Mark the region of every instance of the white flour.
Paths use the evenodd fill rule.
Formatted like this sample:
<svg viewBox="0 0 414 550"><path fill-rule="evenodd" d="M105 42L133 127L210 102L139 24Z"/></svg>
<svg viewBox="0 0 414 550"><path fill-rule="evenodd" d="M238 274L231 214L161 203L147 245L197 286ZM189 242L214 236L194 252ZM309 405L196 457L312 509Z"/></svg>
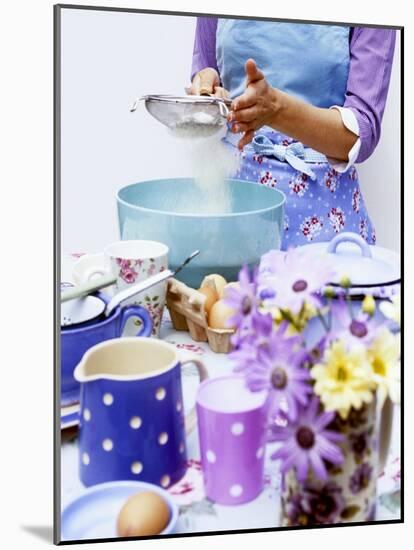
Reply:
<svg viewBox="0 0 414 550"><path fill-rule="evenodd" d="M185 148L185 152L190 158L194 182L203 198L195 204L186 204L185 211L191 213L218 214L231 212L231 198L226 181L236 170L238 166L238 158L232 151L222 143L221 139L226 130L224 125L222 131L217 132L217 125L214 125L214 135L211 135L213 116L200 111L181 120L172 133L176 137L185 138L182 142Z"/></svg>
<svg viewBox="0 0 414 550"><path fill-rule="evenodd" d="M176 122L174 127L171 129L174 136L192 139L195 137L208 137L218 132L223 125L221 120L208 113L207 113L201 111L186 115Z"/></svg>

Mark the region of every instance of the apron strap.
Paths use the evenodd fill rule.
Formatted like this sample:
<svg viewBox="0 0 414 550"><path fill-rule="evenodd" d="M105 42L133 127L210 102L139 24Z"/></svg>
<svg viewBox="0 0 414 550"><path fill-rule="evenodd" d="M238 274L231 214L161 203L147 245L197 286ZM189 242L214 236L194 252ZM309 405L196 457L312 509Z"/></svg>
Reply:
<svg viewBox="0 0 414 550"><path fill-rule="evenodd" d="M280 161L289 163L295 169L309 176L313 181L317 177L309 165L311 163L327 162L326 156L310 148L305 148L301 142L295 142L288 145L275 144L266 136L262 134L257 134L252 141L252 147L256 153L267 156L273 156Z"/></svg>
<svg viewBox="0 0 414 550"><path fill-rule="evenodd" d="M328 163L326 156L310 148L305 147L301 142L295 142L288 145L275 144L264 134L256 134L253 139L250 145L258 155L271 156L282 162L286 162L291 165L294 169L299 171L309 176L312 180L316 180L316 175L308 164L317 163ZM227 132L225 140L236 146L240 136Z"/></svg>

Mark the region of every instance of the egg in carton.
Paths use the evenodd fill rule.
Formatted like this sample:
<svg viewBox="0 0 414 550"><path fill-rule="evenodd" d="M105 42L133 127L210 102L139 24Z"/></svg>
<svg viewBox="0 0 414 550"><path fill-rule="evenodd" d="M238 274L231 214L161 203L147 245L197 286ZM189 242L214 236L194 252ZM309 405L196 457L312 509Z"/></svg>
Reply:
<svg viewBox="0 0 414 550"><path fill-rule="evenodd" d="M177 330L184 330L189 331L192 339L198 342L208 342L211 349L217 353L228 353L231 349L231 344L230 340L235 331L232 329L222 329L209 327L208 322L208 315L205 307L205 303L207 299L206 295L194 289L175 279L168 280L166 303L169 310L173 326ZM204 287L209 287L217 292L216 284L213 278L206 277L201 285Z"/></svg>

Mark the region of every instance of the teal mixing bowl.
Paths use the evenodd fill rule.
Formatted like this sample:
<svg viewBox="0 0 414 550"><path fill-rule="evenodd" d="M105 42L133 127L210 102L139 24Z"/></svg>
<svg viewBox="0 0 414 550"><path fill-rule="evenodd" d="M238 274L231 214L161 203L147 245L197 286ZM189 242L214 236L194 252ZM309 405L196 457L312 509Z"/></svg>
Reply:
<svg viewBox="0 0 414 550"><path fill-rule="evenodd" d="M281 245L285 196L280 191L250 182L238 180L227 180L224 185L228 186L229 206L228 212L219 214L203 213L202 205L207 200L201 189L189 178L144 181L123 187L117 194L118 211L121 239L145 239L163 242L169 247L169 267L174 270L193 250L200 249L200 254L176 277L189 285L197 288L206 274L219 273L229 281L237 280L238 271L244 264L255 265L259 260L260 256L271 249L279 249Z"/></svg>

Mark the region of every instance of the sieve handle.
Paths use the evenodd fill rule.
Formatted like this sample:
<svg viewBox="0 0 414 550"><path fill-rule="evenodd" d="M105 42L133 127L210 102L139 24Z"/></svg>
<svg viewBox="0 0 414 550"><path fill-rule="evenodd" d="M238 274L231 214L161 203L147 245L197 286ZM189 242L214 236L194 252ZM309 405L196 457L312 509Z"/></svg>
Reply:
<svg viewBox="0 0 414 550"><path fill-rule="evenodd" d="M130 107L130 112L134 112L137 108L140 101L143 100L145 101L148 97L149 96L140 96L142 97L138 97L134 102L131 108Z"/></svg>
<svg viewBox="0 0 414 550"><path fill-rule="evenodd" d="M229 110L225 102L218 99L218 103L220 114L226 119L229 113Z"/></svg>

